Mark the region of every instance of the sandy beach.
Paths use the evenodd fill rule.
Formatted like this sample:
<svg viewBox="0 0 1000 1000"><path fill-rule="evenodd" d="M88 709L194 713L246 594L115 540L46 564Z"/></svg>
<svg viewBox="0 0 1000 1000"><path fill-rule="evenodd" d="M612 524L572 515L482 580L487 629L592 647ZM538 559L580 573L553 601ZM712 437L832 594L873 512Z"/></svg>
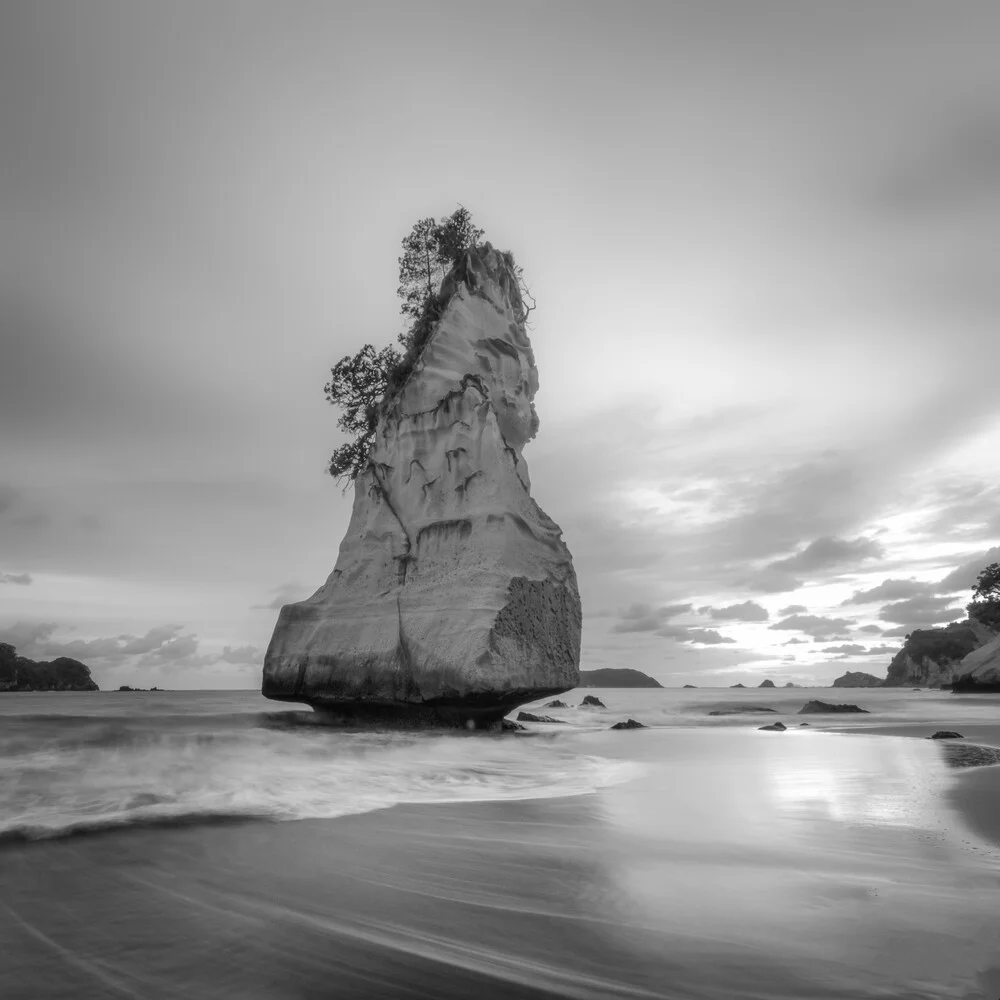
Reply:
<svg viewBox="0 0 1000 1000"><path fill-rule="evenodd" d="M273 756L291 738L329 759L328 771L349 751L350 781L321 790L330 797L386 783L391 772L372 761L445 763L452 773L437 802L376 808L331 818L292 821L173 819L174 826L129 825L100 833L0 844L0 995L6 1000L103 1000L108 997L177 998L464 997L739 997L777 1000L885 998L993 1000L1000 994L1000 843L995 826L1000 767L954 769L939 743L859 731L847 735L814 728L762 734L753 723L608 733L604 715L582 713L585 728L555 725L531 738L423 737L403 747L345 750L322 731L292 734L251 727L235 742L249 775L267 764L246 755L259 737ZM527 799L489 800L493 781L515 782L530 764L550 769L546 784ZM222 752L218 744L187 736L198 772ZM571 793L585 764L591 773L619 775L585 794ZM612 715L634 695L606 693ZM484 801L445 801L477 791Z"/></svg>

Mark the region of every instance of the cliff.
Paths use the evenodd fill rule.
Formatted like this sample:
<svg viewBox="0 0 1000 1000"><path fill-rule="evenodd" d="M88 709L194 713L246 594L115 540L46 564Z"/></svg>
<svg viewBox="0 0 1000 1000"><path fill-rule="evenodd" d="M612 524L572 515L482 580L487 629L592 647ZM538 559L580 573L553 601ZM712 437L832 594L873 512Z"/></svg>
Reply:
<svg viewBox="0 0 1000 1000"><path fill-rule="evenodd" d="M956 679L952 689L957 692L1000 692L1000 635L997 635L986 643L964 657L956 670Z"/></svg>
<svg viewBox="0 0 1000 1000"><path fill-rule="evenodd" d="M557 524L531 499L528 469L521 451L537 432L538 421L532 401L539 383L533 353L525 330L518 282L509 258L487 245L468 253L441 285L439 317L403 386L383 403L368 467L356 480L351 520L332 573L311 598L282 608L264 660L262 693L269 698L306 703L335 714L476 727L493 725L518 704L574 688L579 680L581 608L572 561Z"/></svg>
<svg viewBox="0 0 1000 1000"><path fill-rule="evenodd" d="M832 687L876 687L884 685L883 679L867 673L858 671L849 671L844 674L833 681Z"/></svg>
<svg viewBox="0 0 1000 1000"><path fill-rule="evenodd" d="M17 655L14 646L0 642L0 692L23 691L98 691L98 685L92 679L89 668L79 661L64 656L51 661L36 661Z"/></svg>
<svg viewBox="0 0 1000 1000"><path fill-rule="evenodd" d="M914 630L891 662L883 686L910 686L935 687L952 684L960 672L960 665L965 657L991 640L996 634L975 620L971 619L939 628Z"/></svg>
<svg viewBox="0 0 1000 1000"><path fill-rule="evenodd" d="M637 670L630 668L601 668L593 670L581 670L579 676L579 687L618 688L662 688L661 684L653 678Z"/></svg>

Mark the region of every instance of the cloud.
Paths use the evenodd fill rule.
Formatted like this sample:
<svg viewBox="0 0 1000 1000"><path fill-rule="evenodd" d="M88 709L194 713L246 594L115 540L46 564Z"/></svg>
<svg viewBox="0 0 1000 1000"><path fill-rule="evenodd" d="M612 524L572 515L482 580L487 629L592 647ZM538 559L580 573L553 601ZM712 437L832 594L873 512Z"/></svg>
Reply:
<svg viewBox="0 0 1000 1000"><path fill-rule="evenodd" d="M880 620L908 626L930 625L950 622L966 616L964 608L949 607L953 598L924 595L892 603L884 606L877 614Z"/></svg>
<svg viewBox="0 0 1000 1000"><path fill-rule="evenodd" d="M175 636L184 627L181 625L167 624L150 629L143 637L119 637L127 640L120 651L125 654L143 654L151 652L161 647Z"/></svg>
<svg viewBox="0 0 1000 1000"><path fill-rule="evenodd" d="M735 639L723 635L716 630L680 625L669 625L657 630L657 634L672 638L679 642L686 643L696 643L708 645L714 645L726 643L736 643Z"/></svg>
<svg viewBox="0 0 1000 1000"><path fill-rule="evenodd" d="M748 600L742 603L719 608L711 608L708 613L713 620L729 620L749 622L769 620L769 613L765 608L753 601Z"/></svg>
<svg viewBox="0 0 1000 1000"><path fill-rule="evenodd" d="M17 648L20 654L37 659L49 659L63 656L86 661L98 659L115 664L136 656L138 665L170 663L194 656L199 648L196 635L178 635L183 625L167 624L152 628L142 637L127 634L65 641L51 638L59 626L54 622L25 623L19 622L0 633L0 641L9 642Z"/></svg>
<svg viewBox="0 0 1000 1000"><path fill-rule="evenodd" d="M58 627L57 623L44 621L34 622L27 622L19 621L0 631L0 641L13 645L21 655L31 656L33 651L37 649Z"/></svg>
<svg viewBox="0 0 1000 1000"><path fill-rule="evenodd" d="M823 536L808 544L805 549L788 558L777 560L769 564L770 569L788 572L809 572L858 563L867 559L883 557L884 549L880 543L872 539L861 537L851 540L830 536Z"/></svg>
<svg viewBox="0 0 1000 1000"><path fill-rule="evenodd" d="M994 562L1000 562L1000 546L995 546L978 554L964 562L944 577L934 588L937 593L944 594L954 593L960 591L970 591L975 587L979 573L988 565Z"/></svg>
<svg viewBox="0 0 1000 1000"><path fill-rule="evenodd" d="M856 631L872 634L883 634L883 630L879 626L872 624L861 626Z"/></svg>
<svg viewBox="0 0 1000 1000"><path fill-rule="evenodd" d="M809 641L797 637L793 637L781 644L783 645L798 644L805 644Z"/></svg>
<svg viewBox="0 0 1000 1000"><path fill-rule="evenodd" d="M913 580L887 579L876 586L864 591L856 591L853 595L842 602L842 606L896 600L931 593L935 585Z"/></svg>
<svg viewBox="0 0 1000 1000"><path fill-rule="evenodd" d="M798 604L792 604L781 609L776 613L780 616L785 616L808 612L808 608L806 606Z"/></svg>
<svg viewBox="0 0 1000 1000"><path fill-rule="evenodd" d="M295 583L287 583L273 589L277 596L266 603L251 605L251 610L279 610L287 604L303 600L311 591L306 586Z"/></svg>
<svg viewBox="0 0 1000 1000"><path fill-rule="evenodd" d="M31 585L33 581L29 573L13 574L0 572L0 584L9 584L25 586Z"/></svg>
<svg viewBox="0 0 1000 1000"><path fill-rule="evenodd" d="M852 655L862 654L866 652L864 645L854 644L844 644L837 646L824 647L821 651L824 653L836 653Z"/></svg>
<svg viewBox="0 0 1000 1000"><path fill-rule="evenodd" d="M885 630L882 637L891 638L897 637L902 638L909 634L912 630L909 626L899 626L894 628Z"/></svg>
<svg viewBox="0 0 1000 1000"><path fill-rule="evenodd" d="M190 660L194 658L199 648L199 641L194 633L173 638L141 656L137 662L137 666L146 666L168 664L175 664L182 660ZM202 665L207 661L203 659L186 665Z"/></svg>
<svg viewBox="0 0 1000 1000"><path fill-rule="evenodd" d="M257 665L261 659L261 654L258 647L250 645L246 645L238 647L233 647L226 645L223 650L220 659L228 663L239 664Z"/></svg>
<svg viewBox="0 0 1000 1000"><path fill-rule="evenodd" d="M671 605L654 608L647 604L635 603L625 610L620 612L620 620L613 626L612 631L619 633L654 632L660 630L666 621L675 616L691 610L691 603Z"/></svg>
<svg viewBox="0 0 1000 1000"><path fill-rule="evenodd" d="M802 587L805 581L788 573L769 567L767 567L737 582L751 592L766 593L783 593L792 592Z"/></svg>
<svg viewBox="0 0 1000 1000"><path fill-rule="evenodd" d="M793 615L768 627L772 630L791 630L804 632L816 640L829 639L842 632L848 631L855 623L847 619L833 618L811 615Z"/></svg>

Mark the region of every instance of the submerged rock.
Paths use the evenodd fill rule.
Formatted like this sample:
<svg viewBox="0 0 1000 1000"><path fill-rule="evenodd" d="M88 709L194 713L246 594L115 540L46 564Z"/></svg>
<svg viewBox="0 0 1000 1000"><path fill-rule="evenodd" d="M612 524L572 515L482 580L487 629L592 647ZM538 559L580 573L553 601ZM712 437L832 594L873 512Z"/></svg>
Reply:
<svg viewBox="0 0 1000 1000"><path fill-rule="evenodd" d="M17 655L15 647L6 643L0 643L0 692L61 691L96 691L100 689L92 677L89 668L81 662L67 657L59 657L51 661L36 661Z"/></svg>
<svg viewBox="0 0 1000 1000"><path fill-rule="evenodd" d="M614 724L609 728L612 730L627 730L643 728L648 728L643 724L633 719L629 718L628 720Z"/></svg>
<svg viewBox="0 0 1000 1000"><path fill-rule="evenodd" d="M536 715L528 712L520 711L517 716L517 722L524 722L565 724L564 720L555 719L555 718L543 715Z"/></svg>
<svg viewBox="0 0 1000 1000"><path fill-rule="evenodd" d="M589 706L591 707L606 708L603 702L595 696L588 695L584 697L580 705L582 707Z"/></svg>
<svg viewBox="0 0 1000 1000"><path fill-rule="evenodd" d="M804 705L800 710L798 714L822 713L857 713L870 714L869 711L852 704L836 704L826 703L819 700L811 700Z"/></svg>
<svg viewBox="0 0 1000 1000"><path fill-rule="evenodd" d="M734 706L726 708L713 710L708 713L709 716L720 716L742 714L777 713L776 709L770 707L756 706Z"/></svg>
<svg viewBox="0 0 1000 1000"><path fill-rule="evenodd" d="M779 721L765 726L757 727L761 731L784 731L788 728L784 724Z"/></svg>
<svg viewBox="0 0 1000 1000"><path fill-rule="evenodd" d="M315 709L360 718L392 718L437 724L489 726L518 705L577 687L582 610L572 561L558 525L534 502L522 449L536 434L538 421L532 401L539 383L511 259L488 245L469 252L444 281L439 298L439 317L403 386L383 403L368 467L355 482L353 514L333 572L312 598L282 608L265 658L261 693L270 698L311 704Z"/></svg>

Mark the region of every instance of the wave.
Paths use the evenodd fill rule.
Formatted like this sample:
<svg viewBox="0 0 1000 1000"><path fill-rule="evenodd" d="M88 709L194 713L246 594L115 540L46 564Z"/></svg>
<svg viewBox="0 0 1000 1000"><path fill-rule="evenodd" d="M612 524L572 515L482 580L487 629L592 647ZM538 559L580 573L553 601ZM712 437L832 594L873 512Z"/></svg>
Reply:
<svg viewBox="0 0 1000 1000"><path fill-rule="evenodd" d="M133 827L178 826L204 823L322 819L383 809L396 805L508 800L578 795L633 778L639 765L581 754L557 741L415 736L411 734L314 732L281 727L248 731L234 738L201 731L182 736L155 732L142 742L116 740L39 745L16 754L0 754L0 844L82 835Z"/></svg>

